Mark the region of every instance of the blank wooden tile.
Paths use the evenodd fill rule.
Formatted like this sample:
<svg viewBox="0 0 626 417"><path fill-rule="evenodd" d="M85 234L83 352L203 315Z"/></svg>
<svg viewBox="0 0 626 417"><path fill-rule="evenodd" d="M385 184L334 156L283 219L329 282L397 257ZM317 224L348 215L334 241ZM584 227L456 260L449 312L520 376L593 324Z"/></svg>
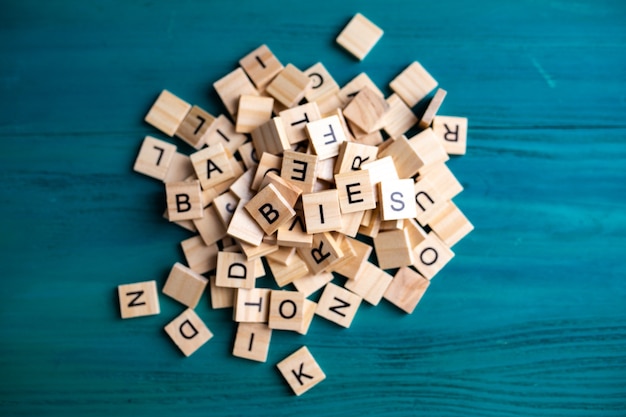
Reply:
<svg viewBox="0 0 626 417"><path fill-rule="evenodd" d="M440 116L436 116L434 118L432 128L437 137L439 137L446 152L450 155L463 155L466 153L467 139L467 126L468 120L464 117Z"/></svg>
<svg viewBox="0 0 626 417"><path fill-rule="evenodd" d="M345 142L340 145L334 172L337 174L347 172L355 171L360 169L363 163L374 161L377 157L378 149L376 146L365 145L352 142Z"/></svg>
<svg viewBox="0 0 626 417"><path fill-rule="evenodd" d="M373 250L373 247L356 239L347 238L343 240L348 242L353 250L354 254L346 257L345 261L337 263L333 266L333 271L342 275L349 279L356 279L359 274L360 270L367 261ZM343 250L346 254L348 251Z"/></svg>
<svg viewBox="0 0 626 417"><path fill-rule="evenodd" d="M277 364L278 369L295 394L299 396L312 388L326 378L324 373L307 348L304 346Z"/></svg>
<svg viewBox="0 0 626 417"><path fill-rule="evenodd" d="M158 129L167 135L171 137L173 136L191 108L190 104L179 98L167 90L163 90L145 117L145 121Z"/></svg>
<svg viewBox="0 0 626 417"><path fill-rule="evenodd" d="M204 137L204 143L209 147L219 143L230 152L233 153L246 142L247 138L245 134L237 133L235 126L226 115L219 115L215 120L208 128Z"/></svg>
<svg viewBox="0 0 626 417"><path fill-rule="evenodd" d="M260 188L267 186L268 184L272 184L283 198L285 199L290 207L294 207L300 196L302 192L299 188L288 182L274 172L268 172L264 177L261 183Z"/></svg>
<svg viewBox="0 0 626 417"><path fill-rule="evenodd" d="M380 151L378 157L383 158L389 156L393 159L399 177L405 179L410 178L417 174L420 168L424 167L424 163L417 151L411 144L406 137L400 136L399 138L385 142L389 144L384 149Z"/></svg>
<svg viewBox="0 0 626 417"><path fill-rule="evenodd" d="M169 143L150 136L146 136L141 146L133 167L134 171L138 172L156 179L164 180L168 174L168 170L177 148L175 145Z"/></svg>
<svg viewBox="0 0 626 417"><path fill-rule="evenodd" d="M164 330L187 358L213 337L212 333L196 313L192 309L188 309L165 326Z"/></svg>
<svg viewBox="0 0 626 417"><path fill-rule="evenodd" d="M258 192L244 207L261 228L264 230L265 234L270 235L277 231L279 227L286 223L295 216L295 211L290 205L272 184L269 184Z"/></svg>
<svg viewBox="0 0 626 417"><path fill-rule="evenodd" d="M274 117L258 127L251 132L251 135L255 150L257 155L262 155L263 153L267 153L275 155L280 155L286 150L290 149L290 143L283 121L280 117Z"/></svg>
<svg viewBox="0 0 626 417"><path fill-rule="evenodd" d="M408 267L403 267L398 270L385 293L384 298L407 313L411 314L423 296L429 285L430 281Z"/></svg>
<svg viewBox="0 0 626 417"><path fill-rule="evenodd" d="M379 187L379 204L381 208L382 220L386 221L391 220L416 218L417 212L414 197L414 183L412 179L401 179L399 180L385 180L380 182Z"/></svg>
<svg viewBox="0 0 626 417"><path fill-rule="evenodd" d="M349 328L361 302L362 298L346 289L329 282L325 288L318 302L316 314L343 327Z"/></svg>
<svg viewBox="0 0 626 417"><path fill-rule="evenodd" d="M254 261L248 261L244 254L233 252L224 252L222 251L218 253L216 275L216 285L221 287L242 288L250 289L255 287L255 270Z"/></svg>
<svg viewBox="0 0 626 417"><path fill-rule="evenodd" d="M336 39L337 43L344 48L359 60L363 60L370 51L383 35L384 31L361 14L357 13L342 31Z"/></svg>
<svg viewBox="0 0 626 417"><path fill-rule="evenodd" d="M293 259L293 257L296 253L296 249L292 247L279 247L278 250L267 255L267 259L270 259L283 265L288 265Z"/></svg>
<svg viewBox="0 0 626 417"><path fill-rule="evenodd" d="M204 292L208 282L206 278L180 263L176 262L172 268L164 286L162 292L167 295L190 308L195 308L198 303L200 298Z"/></svg>
<svg viewBox="0 0 626 417"><path fill-rule="evenodd" d="M177 152L175 152L170 162L167 173L163 181L165 183L176 182L185 180L191 176L195 176L195 172L191 163L190 159L187 155Z"/></svg>
<svg viewBox="0 0 626 417"><path fill-rule="evenodd" d="M287 64L284 68L272 81L266 88L266 92L273 97L279 102L288 107L292 107L302 100L307 90L312 83L312 81L308 76L291 64Z"/></svg>
<svg viewBox="0 0 626 417"><path fill-rule="evenodd" d="M273 290L271 294L268 326L272 329L299 331L302 327L304 316L304 303L305 297L302 293L295 291Z"/></svg>
<svg viewBox="0 0 626 417"><path fill-rule="evenodd" d="M373 238L378 234L380 230L381 220L380 208L378 205L375 209L371 210L372 214L370 215L369 224L363 224L363 221L359 229L359 233Z"/></svg>
<svg viewBox="0 0 626 417"><path fill-rule="evenodd" d="M307 334L313 319L315 315L315 312L318 304L308 299L304 299L304 310L303 319L301 324L301 328L298 331L299 334L305 335Z"/></svg>
<svg viewBox="0 0 626 417"><path fill-rule="evenodd" d="M214 211L222 222L222 223L226 229L229 224L236 209L239 199L236 195L230 191L227 191L214 199L213 202Z"/></svg>
<svg viewBox="0 0 626 417"><path fill-rule="evenodd" d="M420 178L427 177L430 182L431 181L443 199L450 200L463 191L463 187L461 184L448 167L445 162L440 162L428 166L424 172L420 172Z"/></svg>
<svg viewBox="0 0 626 417"><path fill-rule="evenodd" d="M288 265L284 265L270 259L267 260L268 265L274 277L276 284L281 288L291 283L295 280L309 274L310 272L307 265L297 253Z"/></svg>
<svg viewBox="0 0 626 417"><path fill-rule="evenodd" d="M342 213L342 228L337 231L341 233L346 236L354 237L357 235L361 225L361 221L366 211L361 211L357 212L347 213Z"/></svg>
<svg viewBox="0 0 626 417"><path fill-rule="evenodd" d="M424 177L419 179L415 182L414 189L416 208L417 213L416 218L420 224L424 225L429 224L430 220L445 207L447 200L444 200L432 182L426 177Z"/></svg>
<svg viewBox="0 0 626 417"><path fill-rule="evenodd" d="M245 95L258 95L258 92L242 68L238 68L212 84L230 115L234 117L237 112L240 96Z"/></svg>
<svg viewBox="0 0 626 417"><path fill-rule="evenodd" d="M268 322L270 301L270 289L260 288L254 288L248 289L242 288L238 288L235 293L235 299L233 316L233 320L237 322L245 322L266 323Z"/></svg>
<svg viewBox="0 0 626 417"><path fill-rule="evenodd" d="M249 133L272 118L273 98L254 95L242 95L239 100L235 130L239 133Z"/></svg>
<svg viewBox="0 0 626 417"><path fill-rule="evenodd" d="M255 168L251 168L246 170L240 177L230 185L229 190L236 198L240 200L249 201L253 197L255 193L251 188L254 177L256 170Z"/></svg>
<svg viewBox="0 0 626 417"><path fill-rule="evenodd" d="M346 141L344 130L338 117L335 115L311 122L306 125L306 131L314 150L317 155L319 160L325 160L339 155L339 148L342 143Z"/></svg>
<svg viewBox="0 0 626 417"><path fill-rule="evenodd" d="M293 247L312 247L312 235L307 233L304 221L304 216L302 212L296 211L296 214L292 220L278 229L277 236L277 241L279 245Z"/></svg>
<svg viewBox="0 0 626 417"><path fill-rule="evenodd" d="M427 235L427 237L413 249L415 263L413 265L424 277L430 280L454 257L454 254L450 248L442 242L440 238L434 233L432 232Z"/></svg>
<svg viewBox="0 0 626 417"><path fill-rule="evenodd" d="M353 98L343 111L344 117L367 133L371 133L381 128L384 123L383 117L389 108L388 103L381 97L377 95L375 91L366 86L359 91L357 95Z"/></svg>
<svg viewBox="0 0 626 417"><path fill-rule="evenodd" d="M236 209L232 216L231 221L227 229L227 234L232 237L236 238L251 245L256 246L260 245L265 234L263 230L244 208L246 201L239 201Z"/></svg>
<svg viewBox="0 0 626 417"><path fill-rule="evenodd" d="M260 362L266 362L268 354L271 339L272 331L265 323L239 323L238 325L232 355L238 357Z"/></svg>
<svg viewBox="0 0 626 417"><path fill-rule="evenodd" d="M315 102L310 102L281 111L279 115L283 121L288 139L290 144L294 144L308 139L309 137L305 128L309 123L315 122L321 119L321 115L317 105Z"/></svg>
<svg viewBox="0 0 626 417"><path fill-rule="evenodd" d="M383 143L384 139L380 130L376 130L372 133L368 133L357 126L353 123L347 119L347 123L353 135L355 143L359 143L368 145L377 146Z"/></svg>
<svg viewBox="0 0 626 417"><path fill-rule="evenodd" d="M233 169L230 163L228 155L223 145L219 143L196 152L190 155L190 158L197 176L203 189L206 190L234 177Z"/></svg>
<svg viewBox="0 0 626 417"><path fill-rule="evenodd" d="M336 157L332 157L324 160L318 160L316 175L318 182L323 181L327 183L334 183L334 167L336 163Z"/></svg>
<svg viewBox="0 0 626 417"><path fill-rule="evenodd" d="M328 282L332 281L333 277L332 273L323 271L317 274L308 274L302 277L297 279L292 282L296 289L307 297L314 293L325 286Z"/></svg>
<svg viewBox="0 0 626 417"><path fill-rule="evenodd" d="M306 230L309 234L319 233L336 230L342 227L340 206L339 205L339 192L335 189L320 192L305 194L302 195L302 201L305 220Z"/></svg>
<svg viewBox="0 0 626 417"><path fill-rule="evenodd" d="M171 182L166 184L166 192L168 216L170 221L188 220L199 219L203 217L203 208L200 185L198 180L190 182L181 181L179 182Z"/></svg>
<svg viewBox="0 0 626 417"><path fill-rule="evenodd" d="M205 138L204 136L208 129L215 119L215 117L199 107L194 105L184 119L176 131L175 135L196 149L202 148L205 144Z"/></svg>
<svg viewBox="0 0 626 417"><path fill-rule="evenodd" d="M339 97L339 93L331 93L319 98L315 101L322 116L329 116L333 114L338 108L342 108L345 106L345 102Z"/></svg>
<svg viewBox="0 0 626 417"><path fill-rule="evenodd" d="M373 187L382 181L394 180L398 180L399 178L393 159L389 156L369 162L366 162L361 165L361 169L369 171L370 177L370 181Z"/></svg>
<svg viewBox="0 0 626 417"><path fill-rule="evenodd" d="M239 63L258 90L263 90L276 75L282 71L283 66L277 58L266 45L261 45L240 60Z"/></svg>
<svg viewBox="0 0 626 417"><path fill-rule="evenodd" d="M342 103L346 104L356 96L359 92L363 88L367 87L376 93L379 97L384 98L384 94L382 92L377 86L369 77L366 73L360 73L354 78L341 88L338 96Z"/></svg>
<svg viewBox="0 0 626 417"><path fill-rule="evenodd" d="M374 239L374 246L380 269L388 269L411 265L414 263L413 250L410 246L410 242L406 231L403 229L399 230L381 231Z"/></svg>
<svg viewBox="0 0 626 417"><path fill-rule="evenodd" d="M336 261L344 255L339 245L333 237L328 233L317 233L313 235L313 243L311 248L297 248L297 251L300 256L305 262L312 274L317 274L329 267Z"/></svg>
<svg viewBox="0 0 626 417"><path fill-rule="evenodd" d="M338 193L340 206L342 214L351 213L372 209L376 207L376 200L373 188L371 184L369 172L361 170L351 171L335 175L335 182Z"/></svg>
<svg viewBox="0 0 626 417"><path fill-rule="evenodd" d="M367 303L374 305L378 305L393 278L392 276L373 264L366 261L355 280L347 280L344 287L362 297Z"/></svg>
<svg viewBox="0 0 626 417"><path fill-rule="evenodd" d="M434 133L432 129L428 128L409 139L409 142L416 152L424 165L420 168L419 173L427 172L430 166L438 163L447 161L449 157L444 148L441 142Z"/></svg>
<svg viewBox="0 0 626 417"><path fill-rule="evenodd" d="M331 94L337 94L339 91L339 87L331 75L322 63L318 62L303 72L312 80L312 84L305 94L305 97L308 102L312 102Z"/></svg>
<svg viewBox="0 0 626 417"><path fill-rule="evenodd" d="M278 156L266 152L262 153L252 182L250 188L255 191L259 189L259 187L263 180L266 175L271 172L281 175L281 168L284 164L284 159L279 156Z"/></svg>
<svg viewBox="0 0 626 417"><path fill-rule="evenodd" d="M239 245L248 260L260 260L260 258L272 253L278 250L279 246L273 243L267 242L262 241L259 245L254 246L244 242L239 242Z"/></svg>
<svg viewBox="0 0 626 417"><path fill-rule="evenodd" d="M447 93L443 88L438 88L435 93L433 97L429 103L419 123L419 128L425 129L429 127L442 104Z"/></svg>
<svg viewBox="0 0 626 417"><path fill-rule="evenodd" d="M122 319L132 318L160 314L160 309L156 281L146 281L128 284L118 286L118 293L120 309L120 314Z"/></svg>
<svg viewBox="0 0 626 417"><path fill-rule="evenodd" d="M210 279L210 289L211 307L214 309L218 309L229 308L234 306L234 300L235 296L236 288L224 287L220 287L216 285L216 277L211 275Z"/></svg>
<svg viewBox="0 0 626 417"><path fill-rule="evenodd" d="M215 243L226 236L226 229L216 212L212 204L204 209L202 219L193 219L194 226L206 245L210 245Z"/></svg>
<svg viewBox="0 0 626 417"><path fill-rule="evenodd" d="M388 135L393 138L398 138L406 132L418 122L417 118L410 108L402 100L395 92L386 99L389 108L384 117L383 128Z"/></svg>
<svg viewBox="0 0 626 417"><path fill-rule="evenodd" d="M469 221L460 209L450 200L429 222L428 224L433 231L437 234L447 246L452 247L474 229L473 225Z"/></svg>
<svg viewBox="0 0 626 417"><path fill-rule="evenodd" d="M283 155L282 166L280 176L289 182L295 185L305 193L310 193L313 189L316 178L316 169L318 158L316 155L305 154L300 152L289 151L285 151Z"/></svg>
<svg viewBox="0 0 626 417"><path fill-rule="evenodd" d="M200 236L198 235L183 240L180 244L184 254L187 264L191 270L199 274L203 274L215 269L216 265L218 248L216 244L206 245Z"/></svg>
<svg viewBox="0 0 626 417"><path fill-rule="evenodd" d="M428 95L438 84L436 80L427 72L421 64L417 62L413 62L389 83L390 88L411 108Z"/></svg>

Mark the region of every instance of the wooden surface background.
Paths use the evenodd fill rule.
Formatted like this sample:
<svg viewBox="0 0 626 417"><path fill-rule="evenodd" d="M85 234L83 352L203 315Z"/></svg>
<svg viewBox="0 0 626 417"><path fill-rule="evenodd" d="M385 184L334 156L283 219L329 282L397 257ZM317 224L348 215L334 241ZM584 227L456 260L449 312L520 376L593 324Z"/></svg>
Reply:
<svg viewBox="0 0 626 417"><path fill-rule="evenodd" d="M0 4L0 391L1 416L87 415L214 416L268 415L277 416L415 415L426 416L625 416L626 407L626 4L621 0L565 1L338 1L292 2L44 1L6 0ZM469 151L448 163L466 190L455 200L477 229L455 248L456 258L438 275L413 315L406 315L389 304L362 307L349 330L317 318L306 337L275 331L266 365L230 356L234 328L228 311L212 311L205 296L196 310L216 336L191 358L184 358L161 328L182 310L178 303L161 295L161 315L125 321L119 319L116 285L155 278L161 287L172 264L183 259L178 243L190 234L163 221L164 195L161 184L130 170L144 135L164 137L141 120L163 87L215 114L223 111L211 84L234 67L239 58L265 42L281 60L303 68L321 60L341 85L363 70L382 88L413 59L421 62L449 93L441 113L469 117ZM273 365L305 343L328 375L327 380L300 398L293 397ZM381 41L361 64L335 45L334 38L355 12L362 12L386 31Z"/></svg>

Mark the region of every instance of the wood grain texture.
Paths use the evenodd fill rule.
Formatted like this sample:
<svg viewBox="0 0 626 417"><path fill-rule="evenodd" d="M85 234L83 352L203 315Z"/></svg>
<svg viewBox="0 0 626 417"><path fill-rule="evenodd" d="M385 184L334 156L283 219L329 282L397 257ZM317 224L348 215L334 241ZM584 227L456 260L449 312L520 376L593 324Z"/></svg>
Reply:
<svg viewBox="0 0 626 417"><path fill-rule="evenodd" d="M626 54L626 6L620 1L481 1L472 5L456 0L421 4L408 0L385 2L317 1L314 8L305 3L240 1L235 8L230 2L45 2L3 1L0 23L0 249L2 264L0 306L0 414L10 416L149 415L153 416L258 415L270 410L273 416L399 415L448 416L623 416L626 411L626 185ZM316 317L306 336L275 331L265 365L231 356L236 329L230 309L211 310L206 294L195 310L215 336L190 358L184 358L162 329L185 308L161 295L161 315L121 321L116 290L120 283L155 280L160 291L173 263L185 260L178 243L192 234L164 220L165 196L162 183L132 172L132 164L146 134L170 141L142 120L163 88L215 115L226 112L211 84L235 68L237 61L262 43L267 44L282 63L305 69L321 61L341 87L363 71L389 96L388 82L417 59L448 93L440 114L469 117L467 154L448 163L466 189L454 199L476 229L453 248L456 256L434 280L412 316L382 301L376 308L363 303L349 330ZM305 343L328 378L298 399L292 395L274 365ZM386 32L362 63L355 60L333 41L355 12L361 12ZM194 151L182 141L171 139L185 155Z"/></svg>

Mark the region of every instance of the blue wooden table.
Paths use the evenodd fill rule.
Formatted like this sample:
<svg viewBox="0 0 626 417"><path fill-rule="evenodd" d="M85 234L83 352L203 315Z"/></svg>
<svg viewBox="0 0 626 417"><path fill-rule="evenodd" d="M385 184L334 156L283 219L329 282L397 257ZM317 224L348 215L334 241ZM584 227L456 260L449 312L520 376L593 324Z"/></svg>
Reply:
<svg viewBox="0 0 626 417"><path fill-rule="evenodd" d="M620 0L433 2L399 1L233 2L6 1L0 5L0 268L0 414L4 416L142 415L161 416L292 415L555 416L625 416L626 408L626 5ZM230 356L235 327L227 310L212 310L205 296L196 310L216 336L192 357L184 358L161 329L182 309L178 303L162 295L160 316L121 321L115 292L118 284L155 279L161 287L173 262L184 260L178 244L191 234L162 220L163 186L131 171L142 137L160 134L141 120L163 87L215 114L224 112L211 84L235 67L237 60L263 42L283 61L305 68L321 60L341 85L364 70L388 94L387 83L412 61L419 60L449 93L441 113L469 117L468 155L448 162L466 190L455 199L477 229L455 247L455 259L437 276L413 315L406 315L389 304L362 307L349 330L317 318L306 336L275 332L265 365ZM306 344L327 374L326 380L300 398L293 396L273 365ZM386 31L366 60L358 62L334 44L335 36L355 12L363 13ZM184 153L192 149L177 141Z"/></svg>

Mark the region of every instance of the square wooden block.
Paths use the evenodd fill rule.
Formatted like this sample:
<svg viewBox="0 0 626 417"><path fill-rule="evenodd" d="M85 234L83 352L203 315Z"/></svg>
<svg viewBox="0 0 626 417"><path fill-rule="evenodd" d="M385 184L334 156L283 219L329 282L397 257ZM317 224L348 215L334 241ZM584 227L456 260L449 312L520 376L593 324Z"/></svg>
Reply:
<svg viewBox="0 0 626 417"><path fill-rule="evenodd" d="M391 275L369 262L365 262L356 279L346 281L345 286L347 289L362 297L367 302L373 305L378 305L393 278Z"/></svg>
<svg viewBox="0 0 626 417"><path fill-rule="evenodd" d="M429 225L433 231L437 234L447 246L452 247L474 229L473 225L469 221L463 213L452 201L448 201L440 211L430 220Z"/></svg>
<svg viewBox="0 0 626 417"><path fill-rule="evenodd" d="M216 265L218 248L216 244L206 245L200 236L193 236L193 237L183 240L180 244L184 254L185 258L190 269L199 274L203 274L215 269Z"/></svg>
<svg viewBox="0 0 626 417"><path fill-rule="evenodd" d="M296 249L293 247L279 247L279 249L267 255L267 259L271 259L276 262L280 263L284 265L288 265L293 259L293 257L296 253Z"/></svg>
<svg viewBox="0 0 626 417"><path fill-rule="evenodd" d="M207 190L221 183L234 177L234 173L227 152L222 144L219 143L191 154L190 158L197 176L199 180L203 190Z"/></svg>
<svg viewBox="0 0 626 417"><path fill-rule="evenodd" d="M235 132L236 127L227 116L220 114L215 120L207 129L203 142L209 147L218 144L220 144L232 154L236 152L247 140L247 136L244 134Z"/></svg>
<svg viewBox="0 0 626 417"><path fill-rule="evenodd" d="M306 124L306 131L314 150L317 155L319 160L326 160L338 155L340 145L346 141L346 137L344 133L344 129L338 116L334 115Z"/></svg>
<svg viewBox="0 0 626 417"><path fill-rule="evenodd" d="M441 142L434 133L432 129L428 128L409 139L409 142L419 156L423 164L419 171L420 175L428 171L430 166L449 160L449 157L444 148Z"/></svg>
<svg viewBox="0 0 626 417"><path fill-rule="evenodd" d="M394 93L387 98L386 100L389 106L389 108L384 117L383 128L388 135L392 138L398 138L415 125L418 121L417 117L398 95Z"/></svg>
<svg viewBox="0 0 626 417"><path fill-rule="evenodd" d="M440 162L428 166L425 172L420 173L420 177L427 177L429 181L433 183L434 186L444 200L451 200L461 192L463 191L463 187L461 184L448 167L445 162Z"/></svg>
<svg viewBox="0 0 626 417"><path fill-rule="evenodd" d="M278 262L268 259L267 262L277 285L281 288L304 276L308 275L310 272L307 265L297 253L288 265L284 265Z"/></svg>
<svg viewBox="0 0 626 417"><path fill-rule="evenodd" d="M172 340L187 357L194 353L198 349L213 337L212 333L196 313L191 309L187 309L163 328Z"/></svg>
<svg viewBox="0 0 626 417"><path fill-rule="evenodd" d="M215 210L213 204L211 204L204 209L202 219L193 219L193 223L197 231L206 245L214 244L226 236L226 230Z"/></svg>
<svg viewBox="0 0 626 417"><path fill-rule="evenodd" d="M203 214L202 194L199 181L186 182L184 181L178 182L166 183L166 190L168 217L170 221L190 220L202 218Z"/></svg>
<svg viewBox="0 0 626 417"><path fill-rule="evenodd" d="M314 293L325 286L325 285L333 280L333 274L330 272L324 272L324 271L317 274L307 274L307 275L297 279L292 282L296 289L307 297Z"/></svg>
<svg viewBox="0 0 626 417"><path fill-rule="evenodd" d="M341 229L342 223L339 201L339 192L335 189L307 194L302 194L302 201L306 227L306 231L310 234L319 233Z"/></svg>
<svg viewBox="0 0 626 417"><path fill-rule="evenodd" d="M229 224L236 209L239 199L233 192L228 191L213 199L213 205L215 212L221 221L225 228L227 228Z"/></svg>
<svg viewBox="0 0 626 417"><path fill-rule="evenodd" d="M146 281L128 284L118 286L118 293L120 309L120 314L122 319L132 318L160 314L160 309L156 281Z"/></svg>
<svg viewBox="0 0 626 417"><path fill-rule="evenodd" d="M296 214L291 221L279 228L277 234L277 243L282 246L295 247L311 247L313 236L310 234L306 233L306 230L304 220L304 213L296 211Z"/></svg>
<svg viewBox="0 0 626 417"><path fill-rule="evenodd" d="M280 176L289 182L295 185L305 193L309 193L312 192L316 179L316 170L318 159L317 155L312 155L299 152L289 151L285 151L283 155L282 164L282 168L280 172Z"/></svg>
<svg viewBox="0 0 626 417"><path fill-rule="evenodd" d="M249 289L239 288L236 291L233 317L234 321L239 322L267 323L268 319L270 302L270 291L272 290L261 288L253 288Z"/></svg>
<svg viewBox="0 0 626 417"><path fill-rule="evenodd" d="M298 331L302 328L302 324L304 317L304 305L305 295L297 291L291 291L275 290L271 292L269 316L269 322L268 324L271 329Z"/></svg>
<svg viewBox="0 0 626 417"><path fill-rule="evenodd" d="M213 83L214 88L230 115L234 117L237 113L240 95L260 95L242 68L238 68Z"/></svg>
<svg viewBox="0 0 626 417"><path fill-rule="evenodd" d="M415 218L417 214L414 196L414 183L412 179L400 179L398 180L385 180L380 182L379 187L379 199L382 215L382 220L386 221L391 220L406 219Z"/></svg>
<svg viewBox="0 0 626 417"><path fill-rule="evenodd" d="M326 378L324 373L307 348L304 346L277 364L278 369L295 394L299 396L312 388Z"/></svg>
<svg viewBox="0 0 626 417"><path fill-rule="evenodd" d="M287 107L292 107L301 101L312 82L308 76L291 64L287 64L284 68L273 80L266 88L266 92L278 101Z"/></svg>
<svg viewBox="0 0 626 417"><path fill-rule="evenodd" d="M212 275L209 279L210 283L210 289L211 307L214 309L220 309L234 307L235 294L237 290L236 288L222 287L216 285L216 277Z"/></svg>
<svg viewBox="0 0 626 417"><path fill-rule="evenodd" d="M339 148L339 152L335 166L334 173L337 174L359 170L363 163L374 161L377 157L378 149L376 146L361 144L353 142L344 142Z"/></svg>
<svg viewBox="0 0 626 417"><path fill-rule="evenodd" d="M358 94L363 88L367 87L371 90L375 92L379 97L384 98L384 94L382 92L377 86L369 77L366 73L360 73L354 78L341 88L338 96L344 106Z"/></svg>
<svg viewBox="0 0 626 417"><path fill-rule="evenodd" d="M369 172L358 169L357 171L350 171L335 175L335 183L338 191L340 207L343 214L357 212L372 209L376 207L376 200L374 190L371 184Z"/></svg>
<svg viewBox="0 0 626 417"><path fill-rule="evenodd" d="M402 229L398 230L381 231L374 239L374 246L379 265L381 269L388 269L402 267L414 264L413 251L406 230Z"/></svg>
<svg viewBox="0 0 626 417"><path fill-rule="evenodd" d="M389 156L369 162L366 162L361 165L361 169L369 171L370 177L370 181L373 187L382 181L391 180L398 180L399 178L393 159Z"/></svg>
<svg viewBox="0 0 626 417"><path fill-rule="evenodd" d="M431 232L427 236L423 241L413 248L413 253L415 261L413 265L421 275L430 280L454 257L454 253L435 233Z"/></svg>
<svg viewBox="0 0 626 417"><path fill-rule="evenodd" d="M315 311L317 307L317 303L314 302L305 298L304 303L304 315L301 328L298 331L299 334L305 335L307 334L313 319L315 315Z"/></svg>
<svg viewBox="0 0 626 417"><path fill-rule="evenodd" d="M191 163L190 159L187 155L177 152L175 152L170 163L166 176L163 180L164 183L175 182L183 181L191 177L195 177L195 172Z"/></svg>
<svg viewBox="0 0 626 417"><path fill-rule="evenodd" d="M282 71L283 66L277 58L266 45L261 45L240 60L239 63L248 76L259 90L263 90L275 76Z"/></svg>
<svg viewBox="0 0 626 417"><path fill-rule="evenodd" d="M272 184L268 184L251 199L244 207L261 228L264 230L265 234L270 235L277 231L279 227L283 225L295 216L295 211Z"/></svg>
<svg viewBox="0 0 626 417"><path fill-rule="evenodd" d="M260 323L239 323L237 329L232 355L234 356L259 362L266 362L268 354L271 339L272 331L266 324Z"/></svg>
<svg viewBox="0 0 626 417"><path fill-rule="evenodd" d="M423 129L430 127L437 112L441 106L447 94L446 89L438 88L435 93L433 97L427 107L419 123L419 127Z"/></svg>
<svg viewBox="0 0 626 417"><path fill-rule="evenodd" d="M344 117L358 127L367 133L371 133L381 128L384 123L383 117L389 108L389 104L373 90L366 86L359 91L352 101L347 105L343 111Z"/></svg>
<svg viewBox="0 0 626 417"><path fill-rule="evenodd" d="M378 157L383 158L389 156L393 159L399 177L405 179L410 178L417 174L420 169L424 166L424 162L416 150L405 136L402 136L392 141L387 141L388 145L380 151Z"/></svg>
<svg viewBox="0 0 626 417"><path fill-rule="evenodd" d="M351 324L361 302L361 297L343 288L332 283L328 283L325 288L318 302L316 314L343 327L348 328Z"/></svg>
<svg viewBox="0 0 626 417"><path fill-rule="evenodd" d="M177 146L150 136L146 136L141 146L133 167L134 171L138 172L156 179L163 180L166 178L172 160L176 152Z"/></svg>
<svg viewBox="0 0 626 417"><path fill-rule="evenodd" d="M263 188L270 184L271 184L275 187L277 191L285 200L290 207L294 207L296 204L302 192L299 188L292 184L288 182L274 172L268 172L263 179L260 188Z"/></svg>
<svg viewBox="0 0 626 417"><path fill-rule="evenodd" d="M359 60L363 60L370 51L383 35L384 31L361 14L357 13L350 21L347 25L341 32L336 39L337 43L344 48Z"/></svg>
<svg viewBox="0 0 626 417"><path fill-rule="evenodd" d="M339 93L339 87L331 75L322 63L318 62L303 72L312 80L311 88L305 93L305 97L308 102L312 102L329 95Z"/></svg>
<svg viewBox="0 0 626 417"><path fill-rule="evenodd" d="M191 108L190 104L179 98L167 90L163 90L145 117L146 122L160 130L167 135L171 137L173 136Z"/></svg>
<svg viewBox="0 0 626 417"><path fill-rule="evenodd" d="M432 128L437 137L441 139L445 151L450 155L463 155L466 153L467 139L467 129L468 119L464 117L441 116L437 116L433 118Z"/></svg>
<svg viewBox="0 0 626 417"><path fill-rule="evenodd" d="M280 117L274 117L258 127L251 132L252 141L257 156L266 153L276 155L280 155L286 150L290 149L290 145L289 140L283 121Z"/></svg>
<svg viewBox="0 0 626 417"><path fill-rule="evenodd" d="M429 285L430 281L408 267L403 267L398 270L384 294L384 298L407 313L411 314L423 296Z"/></svg>
<svg viewBox="0 0 626 417"><path fill-rule="evenodd" d="M249 133L258 127L270 120L272 116L274 98L251 95L242 95L239 100L236 124L236 132L241 133Z"/></svg>
<svg viewBox="0 0 626 417"><path fill-rule="evenodd" d="M163 293L192 309L196 307L209 282L206 278L187 267L177 262L172 268L163 289Z"/></svg>
<svg viewBox="0 0 626 417"><path fill-rule="evenodd" d="M317 233L313 235L313 244L311 248L297 248L297 251L308 266L310 271L314 274L317 274L328 268L336 261L340 259L343 255L343 253L340 246L330 233Z"/></svg>
<svg viewBox="0 0 626 417"><path fill-rule="evenodd" d="M415 182L414 189L416 208L417 213L416 218L422 226L428 224L445 206L447 201L442 198L439 192L431 181L430 181L427 176L421 177Z"/></svg>
<svg viewBox="0 0 626 417"><path fill-rule="evenodd" d="M356 239L346 238L343 241L349 243L353 252L350 256L346 256L345 261L340 262L333 266L334 271L350 279L356 279L359 275L360 270L368 260L373 250L373 247ZM349 252L344 250L344 253Z"/></svg>
<svg viewBox="0 0 626 417"><path fill-rule="evenodd" d="M202 148L205 144L205 135L211 125L216 118L199 107L194 105L184 119L176 131L175 135L196 149Z"/></svg>
<svg viewBox="0 0 626 417"><path fill-rule="evenodd" d="M250 289L255 287L255 268L254 261L248 261L244 254L233 252L224 252L222 251L218 253L216 275L216 285L224 287L239 288L245 288Z"/></svg>
<svg viewBox="0 0 626 417"><path fill-rule="evenodd" d="M307 131L305 128L310 123L316 122L322 118L316 102L310 102L280 112L279 116L280 116L284 124L287 136L291 145L308 139Z"/></svg>
<svg viewBox="0 0 626 417"><path fill-rule="evenodd" d="M390 82L389 86L409 107L413 107L430 93L433 89L437 87L438 83L424 68L419 62L413 62L396 77Z"/></svg>
<svg viewBox="0 0 626 417"><path fill-rule="evenodd" d="M227 232L228 235L248 244L254 246L259 246L261 243L265 234L263 230L244 208L246 201L240 200L232 216L231 221L228 227Z"/></svg>

